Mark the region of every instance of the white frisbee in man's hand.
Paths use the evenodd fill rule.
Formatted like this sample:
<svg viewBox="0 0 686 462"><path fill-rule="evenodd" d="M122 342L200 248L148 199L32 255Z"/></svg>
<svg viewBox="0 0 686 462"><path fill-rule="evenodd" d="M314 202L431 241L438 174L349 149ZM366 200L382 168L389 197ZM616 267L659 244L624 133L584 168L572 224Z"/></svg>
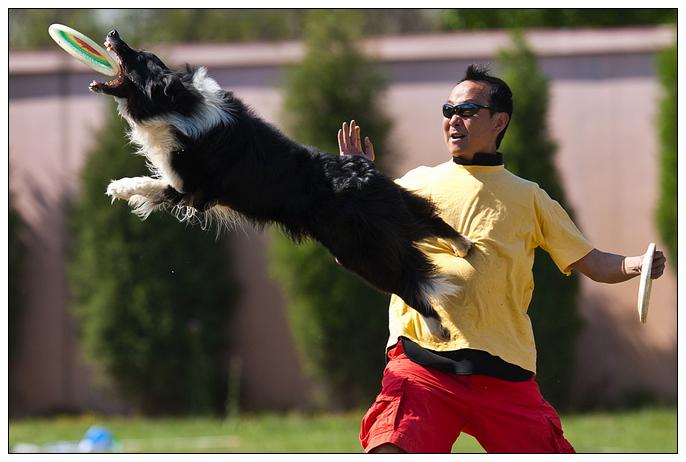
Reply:
<svg viewBox="0 0 686 462"><path fill-rule="evenodd" d="M643 258L638 295L638 312L641 323L645 323L647 319L652 281L651 276L653 259L656 247L656 243L650 243L646 252Z"/></svg>

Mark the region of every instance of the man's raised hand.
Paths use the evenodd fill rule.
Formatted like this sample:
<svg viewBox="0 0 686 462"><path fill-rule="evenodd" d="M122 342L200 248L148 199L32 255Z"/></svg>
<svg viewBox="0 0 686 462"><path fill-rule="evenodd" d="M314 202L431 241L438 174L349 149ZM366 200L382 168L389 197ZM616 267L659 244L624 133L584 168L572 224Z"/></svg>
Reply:
<svg viewBox="0 0 686 462"><path fill-rule="evenodd" d="M372 161L375 159L374 149L372 144L368 137L365 137L365 150L362 149L360 137L360 127L356 124L355 120L351 120L350 124L344 122L338 132L338 138L339 150L341 155L360 155Z"/></svg>

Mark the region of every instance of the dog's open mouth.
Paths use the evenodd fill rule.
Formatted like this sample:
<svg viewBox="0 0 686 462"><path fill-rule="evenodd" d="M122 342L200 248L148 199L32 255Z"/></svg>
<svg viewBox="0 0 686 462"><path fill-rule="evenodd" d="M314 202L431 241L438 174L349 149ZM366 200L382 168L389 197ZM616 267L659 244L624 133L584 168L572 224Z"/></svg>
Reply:
<svg viewBox="0 0 686 462"><path fill-rule="evenodd" d="M116 60L119 65L119 71L118 75L114 79L104 82L93 81L89 84L91 89L114 88L121 86L124 82L124 68L122 60L109 38L105 41L104 45L107 50L110 54Z"/></svg>

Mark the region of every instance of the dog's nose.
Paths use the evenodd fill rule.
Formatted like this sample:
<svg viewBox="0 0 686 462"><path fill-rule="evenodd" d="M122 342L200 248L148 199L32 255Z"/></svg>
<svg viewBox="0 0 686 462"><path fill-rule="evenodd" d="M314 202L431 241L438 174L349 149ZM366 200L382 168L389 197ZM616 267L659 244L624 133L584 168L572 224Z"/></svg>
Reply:
<svg viewBox="0 0 686 462"><path fill-rule="evenodd" d="M108 38L115 39L120 39L118 31L115 29L114 29L108 33L107 36Z"/></svg>

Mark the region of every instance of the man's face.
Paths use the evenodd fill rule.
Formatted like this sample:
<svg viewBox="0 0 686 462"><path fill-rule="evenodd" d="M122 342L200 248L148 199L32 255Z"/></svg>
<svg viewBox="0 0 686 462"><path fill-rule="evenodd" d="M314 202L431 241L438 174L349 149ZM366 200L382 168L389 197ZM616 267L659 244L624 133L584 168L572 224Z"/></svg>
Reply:
<svg viewBox="0 0 686 462"><path fill-rule="evenodd" d="M470 161L477 152L496 153L496 139L498 134L504 127L507 120L507 113L496 113L492 115L489 109L483 108L470 117L462 117L454 113L451 118L443 117L442 125L446 146L453 157L460 157ZM490 106L489 88L486 82L463 81L454 87L447 102L454 105L469 102L484 106Z"/></svg>

